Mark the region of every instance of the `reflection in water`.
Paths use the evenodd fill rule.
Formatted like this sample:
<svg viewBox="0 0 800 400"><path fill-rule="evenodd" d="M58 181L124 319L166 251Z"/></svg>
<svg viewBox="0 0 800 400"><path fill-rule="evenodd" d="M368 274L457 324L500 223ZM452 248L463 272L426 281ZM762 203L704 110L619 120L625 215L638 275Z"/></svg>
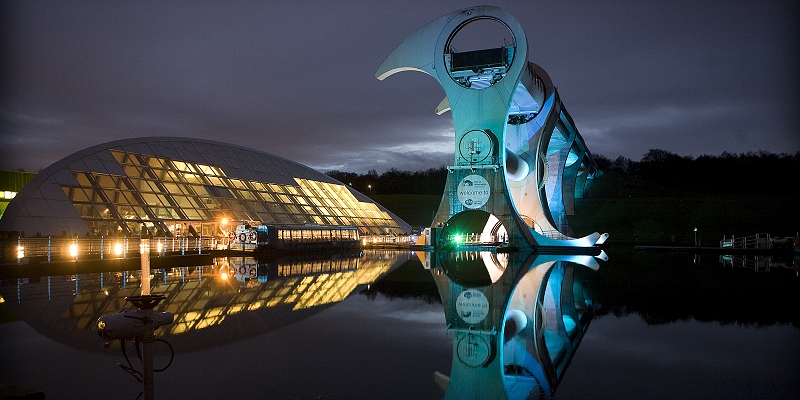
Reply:
<svg viewBox="0 0 800 400"><path fill-rule="evenodd" d="M379 277L376 282L357 287L343 302L292 311L298 303L285 300L278 306L249 310L242 297L262 290L249 275L221 277L241 265L242 258L228 259L228 272L221 272L222 264L154 272L153 283L160 293L173 286L175 308L200 313L222 306L240 310L220 323L166 338L175 348L175 363L156 379L156 398L395 399L441 399L446 396L430 376L434 370L455 399L459 381L466 392L473 384L464 370L492 370L476 377L502 382L489 398L520 398L507 393L535 384L528 397L543 398L538 389L546 382L559 399L726 398L798 399L797 373L800 350L799 280L790 268L774 268L768 273L720 266L717 255L703 256L696 265L686 253L658 254L616 250L597 272L560 259L519 261L519 255L509 254L511 261L490 267L502 271L493 288L461 283L461 261L424 253L427 271L415 258ZM13 313L25 321L0 323L0 377L11 384L44 391L48 398L134 398L142 386L114 365L122 360L119 349L104 349L96 332L76 328L83 317L90 326L96 317L131 305L121 300L128 293L138 293L138 273L108 273L2 280L0 317ZM485 347L477 343L493 336L444 329L458 317L454 301L466 290L478 291L490 303L485 320L508 322L495 328L498 336ZM297 278L287 271L305 269L303 279L328 274L358 273L334 260L283 260L254 280L266 282ZM571 354L565 341L559 372L553 363L551 332L565 337L557 325L559 300L562 322L566 314L576 322ZM365 253L356 267L378 271L408 258L407 254ZM487 367L452 367L458 360L456 334L463 340L461 359L486 360L478 351L496 345L494 361ZM529 346L534 332L542 333L546 358ZM533 295L545 292L533 315L524 306ZM459 260L492 259L492 254L464 254ZM570 314L572 304L588 304L584 313ZM586 278L591 280L592 296L580 290ZM590 330L579 340L589 315L594 312ZM562 275L559 294L555 289L554 275ZM298 286L277 287L276 291L296 291ZM163 356L155 361L158 368L167 362ZM531 367L529 355L542 369ZM494 302L509 304L495 310ZM555 382L546 371L556 371ZM547 278L540 273L550 267Z"/></svg>
<svg viewBox="0 0 800 400"><path fill-rule="evenodd" d="M173 337L180 341L183 350L228 343L294 322L321 310L322 306L340 302L353 293L358 286L370 284L395 266L407 260L409 254L386 252L368 252L320 257L313 256L260 259L249 257L235 257L217 258L212 265L155 270L151 276L152 294L167 296L154 310L172 312L175 322L157 329L156 338ZM124 298L140 294L140 271L127 271L44 278L36 280L17 280L16 285L2 287L2 295L18 315L43 334L70 345L94 350L103 349L95 334L87 335L80 334L94 329L98 317L132 306Z"/></svg>
<svg viewBox="0 0 800 400"><path fill-rule="evenodd" d="M434 377L446 392L445 399L528 399L552 397L590 322L594 307L593 299L584 285L583 274L598 267L596 260L589 256L565 256L510 253L498 255L490 252L461 252L419 253L420 260L431 271L442 299L448 331L453 334L453 355L450 377L436 371Z"/></svg>
<svg viewBox="0 0 800 400"><path fill-rule="evenodd" d="M763 255L755 254L753 255L719 255L719 262L726 267L737 267L749 269L759 272L768 272L774 268L788 268L794 270L796 276L800 275L800 255L793 258L770 255Z"/></svg>

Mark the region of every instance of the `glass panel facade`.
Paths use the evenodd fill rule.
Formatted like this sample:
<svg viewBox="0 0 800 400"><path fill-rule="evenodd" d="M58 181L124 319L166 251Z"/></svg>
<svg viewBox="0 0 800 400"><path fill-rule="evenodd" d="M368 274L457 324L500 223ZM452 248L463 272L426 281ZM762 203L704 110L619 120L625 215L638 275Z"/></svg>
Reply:
<svg viewBox="0 0 800 400"><path fill-rule="evenodd" d="M131 152L118 149L109 149L125 175L118 175L96 172L73 171L78 185L60 185L94 235L137 235L142 233L163 236L198 234L206 235L223 235L240 221L260 221L267 224L309 224L358 226L362 235L404 234L402 230L390 215L372 203L358 201L344 185L297 178L294 185L235 178L225 172L224 167ZM222 225L223 219L230 221L226 227Z"/></svg>

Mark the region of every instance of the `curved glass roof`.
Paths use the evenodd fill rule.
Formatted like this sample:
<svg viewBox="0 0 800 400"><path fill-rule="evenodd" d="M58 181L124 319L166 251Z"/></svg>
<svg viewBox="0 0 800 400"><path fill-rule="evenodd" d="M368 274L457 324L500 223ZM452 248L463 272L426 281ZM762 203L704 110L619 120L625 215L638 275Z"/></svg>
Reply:
<svg viewBox="0 0 800 400"><path fill-rule="evenodd" d="M28 235L90 234L95 235L137 235L143 233L159 235L216 236L239 221L258 221L268 224L293 225L357 226L362 234L402 234L410 230L407 224L359 192L315 170L273 155L223 143L182 138L140 138L113 142L87 149L67 157L45 169L13 200L0 224L0 230L24 232Z"/></svg>

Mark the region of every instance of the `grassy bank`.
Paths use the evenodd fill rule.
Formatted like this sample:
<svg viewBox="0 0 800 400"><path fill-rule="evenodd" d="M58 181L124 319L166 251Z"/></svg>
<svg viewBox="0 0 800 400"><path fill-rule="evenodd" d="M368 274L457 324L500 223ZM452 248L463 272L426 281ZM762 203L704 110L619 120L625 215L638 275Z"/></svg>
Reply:
<svg viewBox="0 0 800 400"><path fill-rule="evenodd" d="M696 227L698 240L704 246L716 247L724 235L748 236L757 233L769 233L775 236L794 236L800 228L800 209L797 205L797 199L788 194L784 196L734 195L713 195L671 190L629 177L613 174L606 174L590 185L584 198L576 199L576 215L570 217L571 224L578 234L584 234L596 231L609 233L614 242L625 243L693 245Z"/></svg>
<svg viewBox="0 0 800 400"><path fill-rule="evenodd" d="M370 197L391 211L406 222L413 226L430 226L433 220L434 215L438 207L442 197L441 195L400 194L396 195L373 195Z"/></svg>

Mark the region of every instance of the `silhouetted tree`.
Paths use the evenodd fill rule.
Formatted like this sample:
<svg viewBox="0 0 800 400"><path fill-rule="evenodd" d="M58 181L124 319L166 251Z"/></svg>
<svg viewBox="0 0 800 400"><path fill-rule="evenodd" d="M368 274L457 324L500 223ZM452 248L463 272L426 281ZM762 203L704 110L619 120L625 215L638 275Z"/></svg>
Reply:
<svg viewBox="0 0 800 400"><path fill-rule="evenodd" d="M796 185L797 175L800 170L800 152L793 154L778 154L762 151L737 154L725 152L718 156L704 155L694 158L659 149L650 149L638 162L619 155L614 161L603 155L595 154L594 159L599 169L634 177L672 189L705 193L744 194L790 194ZM401 171L393 168L379 175L373 168L363 175L350 172L331 171L326 174L366 194L443 194L448 172L445 166L415 172Z"/></svg>
<svg viewBox="0 0 800 400"><path fill-rule="evenodd" d="M598 169L602 171L610 171L612 168L612 162L608 157L598 154L594 154L593 158Z"/></svg>
<svg viewBox="0 0 800 400"><path fill-rule="evenodd" d="M651 149L637 162L620 156L612 162L605 156L595 154L595 161L600 169L639 178L643 180L676 189L706 193L749 194L787 194L792 190L793 182L797 180L797 171L800 171L800 151L793 155L784 153L778 154L762 151L737 154L723 152L720 156L702 155L696 158L681 156L665 150Z"/></svg>
<svg viewBox="0 0 800 400"><path fill-rule="evenodd" d="M441 167L413 172L397 170L393 168L379 175L375 170L370 170L367 174L359 175L354 173L337 171L330 171L325 174L329 176L351 186L364 193L371 194L439 194L443 192L447 176L447 169L442 165Z"/></svg>

